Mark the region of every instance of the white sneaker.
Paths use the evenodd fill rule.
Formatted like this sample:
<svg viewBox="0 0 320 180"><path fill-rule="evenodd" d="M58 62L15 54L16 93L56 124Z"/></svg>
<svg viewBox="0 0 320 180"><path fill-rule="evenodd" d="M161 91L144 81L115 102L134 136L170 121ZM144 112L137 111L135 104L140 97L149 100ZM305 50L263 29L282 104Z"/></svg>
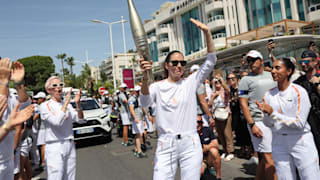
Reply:
<svg viewBox="0 0 320 180"><path fill-rule="evenodd" d="M224 153L219 157L222 159L224 159L226 155L226 153Z"/></svg>
<svg viewBox="0 0 320 180"><path fill-rule="evenodd" d="M258 165L259 161L260 160L256 157L252 156L248 161L243 164L247 164L246 165L254 164Z"/></svg>
<svg viewBox="0 0 320 180"><path fill-rule="evenodd" d="M229 154L225 157L224 161L229 161L233 159L234 158L234 154Z"/></svg>

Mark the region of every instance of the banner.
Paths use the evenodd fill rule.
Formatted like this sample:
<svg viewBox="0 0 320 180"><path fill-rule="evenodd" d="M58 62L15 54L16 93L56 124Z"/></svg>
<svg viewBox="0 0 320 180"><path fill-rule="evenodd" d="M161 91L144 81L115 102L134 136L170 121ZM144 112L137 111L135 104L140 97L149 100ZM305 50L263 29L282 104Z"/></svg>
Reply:
<svg viewBox="0 0 320 180"><path fill-rule="evenodd" d="M131 69L123 69L123 81L127 86L129 88L134 88L134 83L133 74L133 70Z"/></svg>

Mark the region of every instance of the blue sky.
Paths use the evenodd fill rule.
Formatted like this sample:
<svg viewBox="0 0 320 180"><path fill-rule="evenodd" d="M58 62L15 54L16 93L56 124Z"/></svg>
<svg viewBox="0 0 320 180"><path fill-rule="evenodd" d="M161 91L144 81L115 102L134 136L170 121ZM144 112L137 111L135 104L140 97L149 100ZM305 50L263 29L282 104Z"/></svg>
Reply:
<svg viewBox="0 0 320 180"><path fill-rule="evenodd" d="M0 0L0 57L10 57L13 62L20 58L36 55L51 56L54 60L56 67L56 72L60 72L61 68L60 62L54 57L58 54L65 53L69 56L73 56L78 61L86 61L85 53L86 49L88 50L89 60L95 60L91 65L98 66L102 60L111 54L109 31L109 26L105 24L91 23L90 19L97 19L109 22L119 21L123 15L125 20L129 20L127 4L127 0L19 0ZM150 19L153 12L159 9L163 3L171 0L133 0L142 20ZM114 53L123 52L122 28L121 24L114 24L112 28L113 34ZM131 34L129 22L125 24L125 30L127 49L135 49L133 40ZM80 63L76 63L74 70L75 73L79 74L82 68Z"/></svg>

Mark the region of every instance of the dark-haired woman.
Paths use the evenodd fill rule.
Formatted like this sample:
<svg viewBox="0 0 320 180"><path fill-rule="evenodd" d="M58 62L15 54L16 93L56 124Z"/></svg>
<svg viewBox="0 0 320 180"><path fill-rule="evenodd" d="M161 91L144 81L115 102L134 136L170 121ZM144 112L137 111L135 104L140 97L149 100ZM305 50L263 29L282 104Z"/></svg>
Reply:
<svg viewBox="0 0 320 180"><path fill-rule="evenodd" d="M174 51L169 53L165 60L165 71L168 75L166 79L152 84L149 89L147 83L147 70L151 69L151 64L147 61L140 61L142 70L144 74L142 88L141 103L145 108L155 103L156 105L156 121L157 131L159 136L154 161L155 162L153 180L164 179L169 180L174 179L178 164L181 169L181 179L200 179L200 174L202 158L202 148L197 129L196 118L197 120L197 102L196 91L200 83L204 82L213 68L217 60L214 45L210 31L206 25L194 19L189 20L203 31L206 37L208 54L207 59L197 72L184 79L182 77L184 73L186 62L182 53L178 51Z"/></svg>
<svg viewBox="0 0 320 180"><path fill-rule="evenodd" d="M307 93L304 88L296 84L290 83L289 79L292 75L295 69L294 65L289 58L283 58L275 61L274 60L272 74L273 78L278 84L278 86L268 91L264 97L264 103L256 102L259 107L265 114L264 123L272 128L272 154L275 164L277 174L279 180L296 180L296 173L295 168L297 168L301 179L306 180L314 180L319 179L320 173L318 163L319 159L310 128L307 119L311 106Z"/></svg>

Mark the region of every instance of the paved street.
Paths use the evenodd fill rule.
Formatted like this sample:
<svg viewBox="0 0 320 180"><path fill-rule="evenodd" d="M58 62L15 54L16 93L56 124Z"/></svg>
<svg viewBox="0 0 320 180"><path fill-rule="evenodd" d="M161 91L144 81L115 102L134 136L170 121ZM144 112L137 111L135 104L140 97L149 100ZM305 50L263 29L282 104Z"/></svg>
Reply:
<svg viewBox="0 0 320 180"><path fill-rule="evenodd" d="M104 179L111 180L148 180L152 179L153 169L152 161L153 161L155 147L147 151L148 157L146 158L138 159L134 157L132 152L133 146L125 147L121 145L121 139L117 137L117 135L113 134L113 141L106 144L93 140L86 142L77 143L77 173L76 180L100 180ZM229 162L222 162L222 179L227 180L231 179L238 180L250 180L255 176L250 174L249 172L254 172L254 167L245 168L241 165L247 160L235 158L235 159ZM46 179L46 173L43 172L33 178L33 180L42 179ZM207 172L203 180L210 179L216 179ZM151 139L151 144L153 147L156 143L156 139ZM176 179L180 179L178 171Z"/></svg>

